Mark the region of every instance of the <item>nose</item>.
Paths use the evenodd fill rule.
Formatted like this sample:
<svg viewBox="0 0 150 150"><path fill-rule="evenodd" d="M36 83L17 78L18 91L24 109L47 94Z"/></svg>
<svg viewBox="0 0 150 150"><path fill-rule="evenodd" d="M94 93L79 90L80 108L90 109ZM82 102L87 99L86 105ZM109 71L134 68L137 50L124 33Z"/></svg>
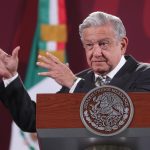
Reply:
<svg viewBox="0 0 150 150"><path fill-rule="evenodd" d="M102 54L102 50L98 43L94 45L93 51L93 55L97 56L101 56Z"/></svg>

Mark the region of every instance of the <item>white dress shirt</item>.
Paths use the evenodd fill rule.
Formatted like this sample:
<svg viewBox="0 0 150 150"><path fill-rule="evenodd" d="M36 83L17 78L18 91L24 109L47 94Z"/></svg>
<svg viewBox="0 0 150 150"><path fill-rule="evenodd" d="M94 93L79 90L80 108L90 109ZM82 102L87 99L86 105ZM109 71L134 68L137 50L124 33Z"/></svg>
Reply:
<svg viewBox="0 0 150 150"><path fill-rule="evenodd" d="M122 67L126 62L126 60L124 56L122 56L118 64L112 71L105 75L106 77L107 75L110 79L114 79L113 78L116 74ZM99 75L97 74L95 74L95 81Z"/></svg>

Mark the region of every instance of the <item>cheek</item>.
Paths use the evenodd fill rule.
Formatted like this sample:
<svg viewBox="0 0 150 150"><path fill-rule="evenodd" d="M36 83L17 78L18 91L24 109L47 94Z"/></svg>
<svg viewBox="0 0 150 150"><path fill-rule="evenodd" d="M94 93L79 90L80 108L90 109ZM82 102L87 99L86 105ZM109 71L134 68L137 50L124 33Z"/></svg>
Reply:
<svg viewBox="0 0 150 150"><path fill-rule="evenodd" d="M107 64L113 68L118 64L122 56L122 55L121 51L117 51L119 52L110 53L105 55L107 59Z"/></svg>
<svg viewBox="0 0 150 150"><path fill-rule="evenodd" d="M91 67L91 63L92 53L91 52L86 52L86 56L87 62Z"/></svg>

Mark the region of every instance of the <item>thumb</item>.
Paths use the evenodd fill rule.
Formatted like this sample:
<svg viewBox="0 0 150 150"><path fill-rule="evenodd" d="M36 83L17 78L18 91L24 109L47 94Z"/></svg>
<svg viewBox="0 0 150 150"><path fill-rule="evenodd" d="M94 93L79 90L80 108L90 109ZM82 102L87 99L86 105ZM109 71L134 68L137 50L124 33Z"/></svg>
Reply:
<svg viewBox="0 0 150 150"><path fill-rule="evenodd" d="M18 53L20 49L20 46L18 46L13 50L12 55L13 58L18 58Z"/></svg>

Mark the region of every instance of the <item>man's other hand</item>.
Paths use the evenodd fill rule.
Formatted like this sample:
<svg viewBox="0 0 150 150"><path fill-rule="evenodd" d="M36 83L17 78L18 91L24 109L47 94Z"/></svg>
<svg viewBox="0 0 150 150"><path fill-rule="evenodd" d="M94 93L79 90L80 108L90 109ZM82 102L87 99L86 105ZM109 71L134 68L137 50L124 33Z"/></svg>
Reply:
<svg viewBox="0 0 150 150"><path fill-rule="evenodd" d="M18 64L18 60L19 62L18 57L18 51L20 50L20 46L18 46L12 51L12 55L9 55L6 53L1 49L0 50L0 76L6 79L10 78L17 74Z"/></svg>

